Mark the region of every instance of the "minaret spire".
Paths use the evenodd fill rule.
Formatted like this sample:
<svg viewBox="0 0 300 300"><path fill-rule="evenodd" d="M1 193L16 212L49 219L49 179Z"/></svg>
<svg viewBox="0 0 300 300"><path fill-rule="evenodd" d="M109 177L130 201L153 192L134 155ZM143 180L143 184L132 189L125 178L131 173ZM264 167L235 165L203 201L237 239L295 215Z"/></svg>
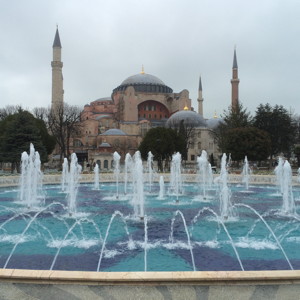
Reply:
<svg viewBox="0 0 300 300"><path fill-rule="evenodd" d="M231 105L233 110L234 110L238 107L239 103L239 83L238 72L238 68L236 52L236 47L234 50L233 64L232 71L232 77L231 82L232 86Z"/></svg>
<svg viewBox="0 0 300 300"><path fill-rule="evenodd" d="M61 44L58 30L58 25L56 31L56 32L53 44L53 48L56 47L62 48Z"/></svg>
<svg viewBox="0 0 300 300"><path fill-rule="evenodd" d="M237 61L236 54L236 48L235 46L234 52L233 65L233 69L238 69Z"/></svg>
<svg viewBox="0 0 300 300"><path fill-rule="evenodd" d="M198 100L197 98L198 104L198 112L202 117L203 115L203 102L204 100L202 94L202 86L201 75L199 78L198 94Z"/></svg>
<svg viewBox="0 0 300 300"><path fill-rule="evenodd" d="M53 61L51 62L52 70L52 99L51 108L56 111L59 107L63 105L63 97L64 93L63 86L63 79L62 70L63 64L61 60L61 50L62 48L59 35L58 27L57 27L53 44Z"/></svg>

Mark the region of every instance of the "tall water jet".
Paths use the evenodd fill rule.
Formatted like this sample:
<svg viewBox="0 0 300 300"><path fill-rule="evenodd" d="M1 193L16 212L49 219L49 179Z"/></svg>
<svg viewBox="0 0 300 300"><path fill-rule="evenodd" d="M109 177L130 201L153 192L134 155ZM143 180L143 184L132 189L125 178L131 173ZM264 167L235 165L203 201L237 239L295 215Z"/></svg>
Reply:
<svg viewBox="0 0 300 300"><path fill-rule="evenodd" d="M132 158L130 154L128 152L125 157L124 175L124 193L126 196L128 188L128 183L130 179L129 176L130 176L130 172L132 168Z"/></svg>
<svg viewBox="0 0 300 300"><path fill-rule="evenodd" d="M148 178L148 182L149 190L150 194L152 189L153 175L153 155L150 150L148 153L147 162Z"/></svg>
<svg viewBox="0 0 300 300"><path fill-rule="evenodd" d="M246 155L245 157L242 173L242 182L244 183L247 190L249 189L249 181L251 173L251 169L250 169L247 157Z"/></svg>
<svg viewBox="0 0 300 300"><path fill-rule="evenodd" d="M69 179L69 167L67 158L64 158L64 160L62 166L62 173L61 184L61 188L62 192L65 192L67 190L67 186Z"/></svg>
<svg viewBox="0 0 300 300"><path fill-rule="evenodd" d="M278 188L280 194L283 194L283 184L284 186L283 179L283 169L284 161L281 156L280 158L279 156L278 160L278 164L275 169L274 171L276 176L276 181Z"/></svg>
<svg viewBox="0 0 300 300"><path fill-rule="evenodd" d="M120 166L120 158L121 158L119 154L115 151L113 154L114 168L114 175L116 182L116 197L118 200L119 196L119 182Z"/></svg>
<svg viewBox="0 0 300 300"><path fill-rule="evenodd" d="M99 190L99 166L96 162L94 169L94 188L95 190Z"/></svg>
<svg viewBox="0 0 300 300"><path fill-rule="evenodd" d="M289 214L295 214L296 211L292 188L292 170L289 162L286 160L283 166L283 178L282 182L283 184L282 188L283 204L282 209L284 213Z"/></svg>
<svg viewBox="0 0 300 300"><path fill-rule="evenodd" d="M132 174L133 184L133 200L134 214L136 217L140 217L142 220L144 217L144 192L143 171L143 166L140 152L138 151L134 153L133 160L133 170Z"/></svg>
<svg viewBox="0 0 300 300"><path fill-rule="evenodd" d="M230 200L231 196L231 192L228 186L228 174L227 170L226 161L227 158L225 153L224 153L221 160L221 167L220 176L218 179L218 181L220 185L220 215L223 220L225 220L233 216L233 208Z"/></svg>
<svg viewBox="0 0 300 300"><path fill-rule="evenodd" d="M71 156L70 170L68 186L68 194L67 198L68 206L68 211L70 216L76 213L76 201L80 176L82 169L82 167L78 164L78 160L76 154L77 153L72 153Z"/></svg>
<svg viewBox="0 0 300 300"><path fill-rule="evenodd" d="M160 176L159 187L160 187L158 199L162 199L160 200L164 199L165 193L164 181L164 177L162 175Z"/></svg>
<svg viewBox="0 0 300 300"><path fill-rule="evenodd" d="M197 158L198 166L198 178L203 199L206 199L207 195L207 189L212 185L213 179L212 171L210 163L208 161L207 156L207 152L204 150L202 150L201 156Z"/></svg>
<svg viewBox="0 0 300 300"><path fill-rule="evenodd" d="M28 208L39 205L44 201L42 190L42 180L43 174L41 171L41 163L39 154L34 148L33 144L30 144L30 149L29 156L25 150L21 156L21 167L20 190L20 199Z"/></svg>
<svg viewBox="0 0 300 300"><path fill-rule="evenodd" d="M175 155L174 153L172 157L171 168L171 175L170 173L171 178L170 183L170 187L171 193L175 194L175 195L177 198L176 202L178 202L178 199L179 195L183 193L182 183L181 168L181 155L178 151Z"/></svg>

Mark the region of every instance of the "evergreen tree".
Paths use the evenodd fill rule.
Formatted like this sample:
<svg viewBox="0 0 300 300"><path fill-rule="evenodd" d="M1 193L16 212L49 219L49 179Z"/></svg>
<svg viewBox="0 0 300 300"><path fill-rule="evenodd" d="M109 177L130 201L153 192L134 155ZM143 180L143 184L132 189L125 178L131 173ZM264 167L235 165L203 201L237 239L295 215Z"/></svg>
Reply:
<svg viewBox="0 0 300 300"><path fill-rule="evenodd" d="M224 116L222 116L222 122L220 122L219 126L212 131L213 135L215 138L222 153L230 153L228 151L229 141L228 142L229 134L229 130L239 128L251 127L253 123L253 119L251 115L247 110L247 109L243 107L242 103L239 103L237 107L234 109L231 107L228 108L228 111L224 111ZM237 148L240 145L236 145Z"/></svg>
<svg viewBox="0 0 300 300"><path fill-rule="evenodd" d="M260 104L257 108L256 113L254 120L254 126L267 132L268 132L271 139L271 147L269 155L271 156L271 161L274 156L282 153L288 157L290 157L291 152L294 145L296 134L296 127L290 115L286 109L282 106L276 105L273 107L268 103L264 105Z"/></svg>
<svg viewBox="0 0 300 300"><path fill-rule="evenodd" d="M185 149L185 142L182 136L178 134L178 132L170 128L157 127L149 130L142 141L139 147L139 150L143 159L146 160L149 151L151 151L154 156L154 160L158 161L158 167L160 171L163 171L163 163L164 161L168 163L171 159L172 155L176 152L184 153Z"/></svg>
<svg viewBox="0 0 300 300"><path fill-rule="evenodd" d="M231 158L235 161L243 160L247 156L248 160L253 161L259 161L266 160L269 156L271 145L271 141L268 133L264 131L254 127L241 127L239 128L235 128L228 130L227 135L227 142L226 153L231 153Z"/></svg>
<svg viewBox="0 0 300 300"><path fill-rule="evenodd" d="M12 170L16 167L18 170L22 152L26 151L28 152L30 147L30 143L34 144L35 150L39 152L42 162L47 162L47 156L53 149L55 144L53 138L47 134L45 124L34 118L33 115L26 111L19 109L18 113L10 115L0 122L0 161L12 163Z"/></svg>

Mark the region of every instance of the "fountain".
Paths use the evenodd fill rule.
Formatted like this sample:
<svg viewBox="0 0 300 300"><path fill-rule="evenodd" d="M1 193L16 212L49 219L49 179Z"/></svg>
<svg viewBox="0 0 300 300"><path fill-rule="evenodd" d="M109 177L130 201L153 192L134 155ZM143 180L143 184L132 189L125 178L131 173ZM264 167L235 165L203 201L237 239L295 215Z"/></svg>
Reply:
<svg viewBox="0 0 300 300"><path fill-rule="evenodd" d="M135 217L139 217L141 219L145 218L144 217L144 193L143 172L143 166L140 152L138 151L134 154L133 159L133 173L132 171L133 180L132 178L133 184L133 197L132 201L134 210L134 213Z"/></svg>
<svg viewBox="0 0 300 300"><path fill-rule="evenodd" d="M75 152L71 154L71 159L69 176L67 201L68 205L68 212L70 216L71 216L76 213L76 203L77 197L78 187L80 176L81 170L82 172L82 167L78 164L78 160Z"/></svg>
<svg viewBox="0 0 300 300"><path fill-rule="evenodd" d="M159 182L159 194L158 199L163 200L165 195L165 189L164 178L161 174Z"/></svg>
<svg viewBox="0 0 300 300"><path fill-rule="evenodd" d="M42 179L43 175L41 171L41 163L39 153L35 151L33 144L30 144L30 149L29 156L26 151L22 153L21 160L21 166L20 189L20 201L24 203L28 208L32 208L33 206L37 206L41 205L44 201L44 196L42 192Z"/></svg>
<svg viewBox="0 0 300 300"><path fill-rule="evenodd" d="M251 173L251 169L250 169L248 161L247 156L245 156L244 164L242 172L242 182L245 184L246 190L249 190L249 181Z"/></svg>
<svg viewBox="0 0 300 300"><path fill-rule="evenodd" d="M69 167L67 158L64 158L64 161L62 167L62 171L61 188L62 192L66 192L67 188L67 184L69 180Z"/></svg>
<svg viewBox="0 0 300 300"><path fill-rule="evenodd" d="M153 175L154 174L153 169L153 157L154 157L152 153L151 152L150 150L148 153L147 162L148 178L149 193L151 193L152 189Z"/></svg>
<svg viewBox="0 0 300 300"><path fill-rule="evenodd" d="M220 205L220 215L223 220L226 220L234 216L233 208L231 202L231 192L228 186L228 176L226 160L227 158L225 153L224 153L221 160L221 167L220 176L217 181L219 183L220 193L219 191Z"/></svg>
<svg viewBox="0 0 300 300"><path fill-rule="evenodd" d="M284 213L289 214L295 214L295 205L292 188L292 170L290 165L288 161L285 161L283 167L282 178L283 176L282 183L282 190L283 204L282 209Z"/></svg>
<svg viewBox="0 0 300 300"><path fill-rule="evenodd" d="M181 166L181 154L178 152L172 156L171 168L171 172L170 177L171 177L170 182L170 193L174 194L176 197L176 202L178 203L179 201L178 196L183 193L182 185Z"/></svg>
<svg viewBox="0 0 300 300"><path fill-rule="evenodd" d="M216 180L219 186L212 185L209 201L193 201L199 194L199 177L193 175L193 181L183 183L181 179L180 154L173 154L170 182L164 182L164 177L160 176L159 182L153 181L151 194L145 194L143 166L140 153L136 152L132 158L126 157L124 172L131 175L132 187L120 201L112 197L117 189L122 189L129 179L118 175L113 182L101 185L101 193L94 189L94 183L78 185L81 170L76 154L72 154L67 185L69 191L67 197L62 193L60 184L44 186L47 205L29 210L20 209L20 202L14 200L18 192L12 188L0 188L0 263L5 268L46 269L57 270L124 271L186 271L209 270L237 270L300 269L299 242L300 238L300 219L297 214L297 208L293 199L293 193L300 190L298 186L291 188L292 169L287 161L283 166L283 197L274 196L275 186L249 186L250 193L244 193L241 185L228 184L229 178L226 166L226 154L222 156L220 176ZM179 204L174 203L174 196L181 195ZM25 177L23 173L21 178L25 183ZM85 212L83 217L78 211ZM205 152L202 158L205 163ZM21 154L25 161L26 155ZM163 193L168 190L172 193Z"/></svg>
<svg viewBox="0 0 300 300"><path fill-rule="evenodd" d="M129 178L128 178L130 170L132 169L132 158L130 154L128 152L125 157L124 175L124 193L126 196L128 187L128 182Z"/></svg>
<svg viewBox="0 0 300 300"><path fill-rule="evenodd" d="M99 186L99 167L97 163L96 162L94 169L94 188L95 190L99 190L100 189Z"/></svg>
<svg viewBox="0 0 300 300"><path fill-rule="evenodd" d="M211 187L213 180L213 178L211 166L207 158L207 152L204 150L202 150L201 156L197 158L198 166L199 181L200 191L202 193L201 198L202 200L206 200L207 196L207 189Z"/></svg>
<svg viewBox="0 0 300 300"><path fill-rule="evenodd" d="M120 158L121 158L119 154L116 152L113 153L114 169L114 174L116 182L116 199L120 198L119 197L119 182L120 166Z"/></svg>
<svg viewBox="0 0 300 300"><path fill-rule="evenodd" d="M284 161L281 156L278 159L278 163L274 171L276 176L276 180L278 188L278 193L281 194L283 193L283 169Z"/></svg>

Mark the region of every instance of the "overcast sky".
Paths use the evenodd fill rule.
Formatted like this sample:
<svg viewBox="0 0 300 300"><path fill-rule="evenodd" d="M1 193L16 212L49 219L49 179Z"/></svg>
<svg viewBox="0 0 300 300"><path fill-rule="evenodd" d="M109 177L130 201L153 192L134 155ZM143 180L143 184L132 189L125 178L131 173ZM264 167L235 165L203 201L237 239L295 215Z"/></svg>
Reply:
<svg viewBox="0 0 300 300"><path fill-rule="evenodd" d="M249 1L233 0L87 0L0 0L0 35L1 39L0 56L0 107L19 104L28 109L38 106L49 106L51 102L51 71L52 47L57 23L62 45L62 53L65 99L70 104L82 106L101 97L110 96L113 89L129 76L139 73L143 64L145 72L156 76L177 93L184 89L189 90L193 105L197 111L198 80L201 74L204 100L204 116L211 119L215 110L219 116L230 105L233 52L236 44L240 84L240 100L252 113L260 103L280 104L295 113L300 114L300 0L253 0Z"/></svg>

